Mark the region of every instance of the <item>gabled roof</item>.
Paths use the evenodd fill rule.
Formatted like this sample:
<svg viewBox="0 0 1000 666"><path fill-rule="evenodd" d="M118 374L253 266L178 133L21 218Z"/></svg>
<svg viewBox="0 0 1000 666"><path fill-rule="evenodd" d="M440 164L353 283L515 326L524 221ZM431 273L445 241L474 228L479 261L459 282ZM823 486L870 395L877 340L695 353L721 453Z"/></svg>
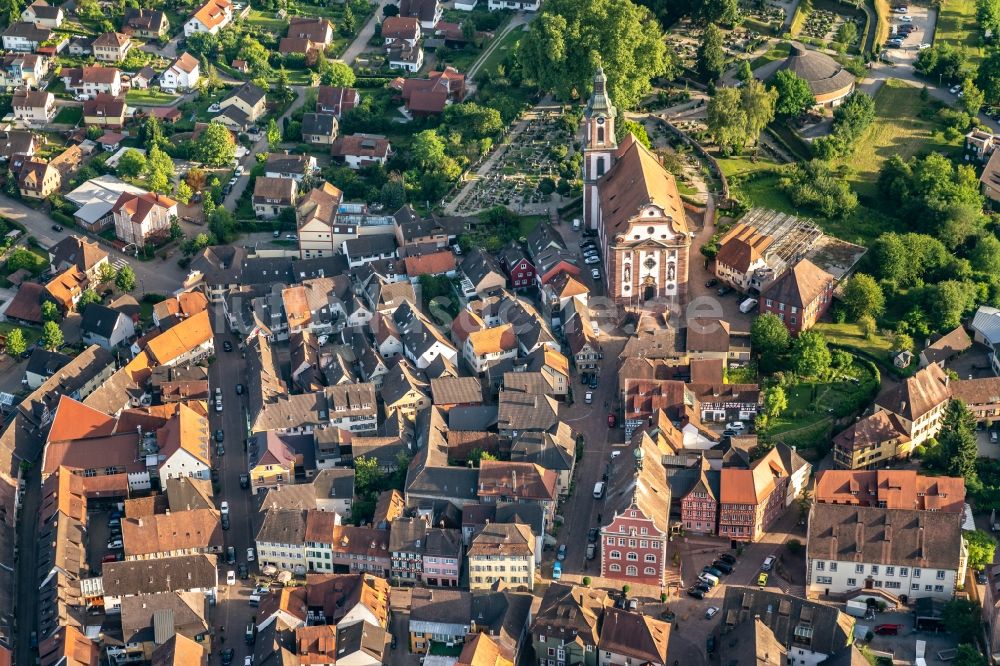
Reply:
<svg viewBox="0 0 1000 666"><path fill-rule="evenodd" d="M599 641L600 623L606 609L612 607L613 602L606 591L600 589L580 587L554 582L546 590L531 626L531 633L541 634L564 643L570 643L580 637L586 645L598 646Z"/></svg>
<svg viewBox="0 0 1000 666"><path fill-rule="evenodd" d="M612 167L598 182L598 186L604 227L611 236L625 232L629 221L647 205L657 206L670 221L673 231L686 234L689 230L682 201L673 175L666 171L657 157L630 133L619 147Z"/></svg>
<svg viewBox="0 0 1000 666"><path fill-rule="evenodd" d="M786 305L804 308L816 301L835 280L834 276L819 267L808 259L802 259L790 270L786 272L764 291L763 297Z"/></svg>
<svg viewBox="0 0 1000 666"><path fill-rule="evenodd" d="M194 13L193 18L198 20L205 28L210 30L225 23L231 14L232 3L228 0L209 0Z"/></svg>
<svg viewBox="0 0 1000 666"><path fill-rule="evenodd" d="M109 338L112 334L120 318L125 316L118 311L103 305L96 303L90 303L84 309L80 326L81 332L88 333L105 338Z"/></svg>
<svg viewBox="0 0 1000 666"><path fill-rule="evenodd" d="M936 364L931 364L900 383L886 389L876 397L875 406L893 413L911 422L940 405L951 397L948 375Z"/></svg>
<svg viewBox="0 0 1000 666"><path fill-rule="evenodd" d="M173 61L170 67L179 71L189 74L199 67L199 61L189 53L185 51Z"/></svg>
<svg viewBox="0 0 1000 666"><path fill-rule="evenodd" d="M177 324L154 338L147 343L146 350L158 364L166 364L183 354L190 351L212 339L213 334L207 309L203 310Z"/></svg>
<svg viewBox="0 0 1000 666"><path fill-rule="evenodd" d="M7 318L27 321L42 324L41 304L46 291L43 285L33 282L23 282L19 287L14 297L8 305L4 313Z"/></svg>
<svg viewBox="0 0 1000 666"><path fill-rule="evenodd" d="M399 16L392 16L385 19L382 24L381 35L382 39L415 39L420 31L419 20L413 17Z"/></svg>
<svg viewBox="0 0 1000 666"><path fill-rule="evenodd" d="M105 32L93 40L92 47L107 47L119 49L128 43L130 39L128 35L117 32Z"/></svg>
<svg viewBox="0 0 1000 666"><path fill-rule="evenodd" d="M600 631L599 649L643 663L667 664L667 649L671 628L671 624L646 615L610 607L605 611Z"/></svg>

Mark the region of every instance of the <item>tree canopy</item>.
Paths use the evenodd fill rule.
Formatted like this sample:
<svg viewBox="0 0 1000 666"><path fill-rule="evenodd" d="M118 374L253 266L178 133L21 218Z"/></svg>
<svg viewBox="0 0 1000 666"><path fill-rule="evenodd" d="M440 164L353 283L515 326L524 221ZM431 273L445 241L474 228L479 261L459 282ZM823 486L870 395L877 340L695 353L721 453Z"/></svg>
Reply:
<svg viewBox="0 0 1000 666"><path fill-rule="evenodd" d="M118 270L115 280L116 287L121 291L127 293L133 291L136 285L136 276L131 266L125 265Z"/></svg>
<svg viewBox="0 0 1000 666"><path fill-rule="evenodd" d="M817 331L803 331L796 339L792 347L792 358L796 373L804 377L821 377L826 373L830 366L832 358L825 337Z"/></svg>
<svg viewBox="0 0 1000 666"><path fill-rule="evenodd" d="M777 117L792 118L797 117L816 103L815 98L807 81L793 71L786 69L782 69L775 74L771 83L772 87L778 91L778 97L775 110Z"/></svg>
<svg viewBox="0 0 1000 666"><path fill-rule="evenodd" d="M723 38L721 30L714 24L710 24L705 28L697 54L697 67L702 79L709 82L719 80L725 68L725 53L723 47Z"/></svg>
<svg viewBox="0 0 1000 666"><path fill-rule="evenodd" d="M761 370L765 372L776 370L779 366L779 358L788 350L790 343L790 335L783 322L774 313L765 313L755 319L751 326L751 348L758 357Z"/></svg>
<svg viewBox="0 0 1000 666"><path fill-rule="evenodd" d="M939 458L949 475L965 478L967 484L973 483L978 479L976 465L978 454L975 429L977 422L962 400L952 399L947 405L942 422L942 428L938 436Z"/></svg>
<svg viewBox="0 0 1000 666"><path fill-rule="evenodd" d="M768 89L759 81L752 79L744 84L741 88L720 87L709 101L707 109L707 124L716 142L724 154L731 154L742 151L748 144L755 144L765 126L774 119L778 92L772 89Z"/></svg>
<svg viewBox="0 0 1000 666"><path fill-rule="evenodd" d="M231 133L224 125L212 121L202 132L194 144L194 156L201 161L211 166L228 166L235 157L236 145Z"/></svg>
<svg viewBox="0 0 1000 666"><path fill-rule="evenodd" d="M885 304L885 298L881 288L872 276L859 273L852 277L844 288L843 301L851 317L856 320L864 316L878 317L882 314Z"/></svg>
<svg viewBox="0 0 1000 666"><path fill-rule="evenodd" d="M979 570L993 563L997 544L996 539L986 531L979 529L971 531L967 531L962 534L968 544L969 552L968 563L970 567Z"/></svg>
<svg viewBox="0 0 1000 666"><path fill-rule="evenodd" d="M602 65L608 78L608 90L613 103L623 108L634 108L651 88L650 78L661 76L673 78L678 70L676 55L667 51L661 28L648 9L635 4L630 0L546 0L538 16L520 45L520 61L527 76L536 81L542 89L553 92L561 99L583 98L589 95L597 66Z"/></svg>
<svg viewBox="0 0 1000 666"><path fill-rule="evenodd" d="M26 352L27 345L22 328L14 328L7 334L5 344L5 350L8 355L16 357Z"/></svg>
<svg viewBox="0 0 1000 666"><path fill-rule="evenodd" d="M45 350L54 351L63 345L63 334L57 323L51 321L43 323L42 334L39 343Z"/></svg>

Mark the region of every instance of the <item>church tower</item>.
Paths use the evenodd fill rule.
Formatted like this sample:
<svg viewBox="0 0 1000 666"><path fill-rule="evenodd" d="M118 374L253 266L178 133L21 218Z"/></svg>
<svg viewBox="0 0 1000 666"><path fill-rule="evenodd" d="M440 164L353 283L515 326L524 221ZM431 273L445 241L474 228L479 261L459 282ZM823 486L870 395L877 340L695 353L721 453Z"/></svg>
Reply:
<svg viewBox="0 0 1000 666"><path fill-rule="evenodd" d="M584 116L584 149L583 170L584 192L584 223L588 229L597 230L600 207L596 182L611 168L617 146L615 135L615 124L616 110L609 100L606 89L607 79L600 65L595 74L592 94L588 102Z"/></svg>

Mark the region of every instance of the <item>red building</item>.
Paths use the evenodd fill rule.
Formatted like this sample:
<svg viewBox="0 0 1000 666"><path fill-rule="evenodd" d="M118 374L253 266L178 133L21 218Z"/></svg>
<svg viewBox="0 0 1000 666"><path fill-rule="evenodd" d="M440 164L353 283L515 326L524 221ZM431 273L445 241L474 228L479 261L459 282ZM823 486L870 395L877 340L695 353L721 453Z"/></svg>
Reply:
<svg viewBox="0 0 1000 666"><path fill-rule="evenodd" d="M521 246L517 242L513 241L500 251L499 256L500 263L507 275L511 286L516 289L523 289L532 285L535 278L535 267Z"/></svg>
<svg viewBox="0 0 1000 666"><path fill-rule="evenodd" d="M756 461L750 469L723 468L720 473L719 536L735 541L757 542L785 509L790 474L782 460L779 451L775 447L764 457Z"/></svg>
<svg viewBox="0 0 1000 666"><path fill-rule="evenodd" d="M802 259L793 268L782 275L763 292L760 306L761 312L773 313L779 317L793 336L813 326L829 307L836 282L834 277L807 259Z"/></svg>
<svg viewBox="0 0 1000 666"><path fill-rule="evenodd" d="M636 452L634 475L626 474L612 482L606 493L609 505L613 510L611 521L601 529L600 537L601 551L601 576L627 583L640 583L650 585L662 585L666 574L670 491L666 481L666 472L661 462L661 455L652 439L644 438ZM631 462L623 458L619 465L627 465Z"/></svg>
<svg viewBox="0 0 1000 666"><path fill-rule="evenodd" d="M718 514L720 491L720 471L710 470L701 470L699 478L681 500L681 521L686 532L715 535L718 525Z"/></svg>

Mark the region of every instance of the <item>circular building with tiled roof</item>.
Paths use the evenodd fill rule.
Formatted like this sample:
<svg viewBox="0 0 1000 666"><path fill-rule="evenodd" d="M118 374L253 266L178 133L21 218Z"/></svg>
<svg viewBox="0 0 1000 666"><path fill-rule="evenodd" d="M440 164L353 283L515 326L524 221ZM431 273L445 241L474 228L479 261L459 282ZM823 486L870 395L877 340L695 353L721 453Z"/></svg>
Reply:
<svg viewBox="0 0 1000 666"><path fill-rule="evenodd" d="M833 58L821 52L808 49L800 43L792 42L789 56L778 69L789 69L808 82L818 105L835 106L855 89L855 76L849 72Z"/></svg>

